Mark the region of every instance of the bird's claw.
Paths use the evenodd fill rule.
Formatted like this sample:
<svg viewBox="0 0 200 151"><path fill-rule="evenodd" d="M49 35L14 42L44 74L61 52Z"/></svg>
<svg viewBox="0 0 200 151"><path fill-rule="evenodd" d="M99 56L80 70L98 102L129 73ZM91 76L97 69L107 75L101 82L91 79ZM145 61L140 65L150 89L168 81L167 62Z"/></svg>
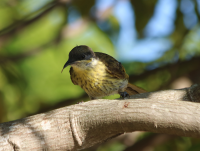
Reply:
<svg viewBox="0 0 200 151"><path fill-rule="evenodd" d="M129 97L131 96L126 92L126 91L124 92L119 92L120 96L120 98L126 99L124 98Z"/></svg>

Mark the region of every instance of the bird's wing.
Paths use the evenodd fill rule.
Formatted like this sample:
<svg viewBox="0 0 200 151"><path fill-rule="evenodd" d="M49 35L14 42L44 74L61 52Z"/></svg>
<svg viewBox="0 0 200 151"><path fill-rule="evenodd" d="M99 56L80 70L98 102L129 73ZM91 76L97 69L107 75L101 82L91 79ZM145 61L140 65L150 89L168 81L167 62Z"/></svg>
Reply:
<svg viewBox="0 0 200 151"><path fill-rule="evenodd" d="M100 61L104 63L107 68L107 72L108 72L115 77L119 78L120 79L127 79L129 78L128 74L126 74L125 70L121 63L116 60L116 59L111 56L104 53L96 52L95 53L96 57L99 58Z"/></svg>
<svg viewBox="0 0 200 151"><path fill-rule="evenodd" d="M70 74L71 80L74 85L78 85L78 82L77 84L75 77L76 79L76 76L72 67L71 66L69 73L70 71Z"/></svg>
<svg viewBox="0 0 200 151"><path fill-rule="evenodd" d="M135 85L128 83L127 88L124 90L130 95L132 95L142 93L146 93L147 91Z"/></svg>

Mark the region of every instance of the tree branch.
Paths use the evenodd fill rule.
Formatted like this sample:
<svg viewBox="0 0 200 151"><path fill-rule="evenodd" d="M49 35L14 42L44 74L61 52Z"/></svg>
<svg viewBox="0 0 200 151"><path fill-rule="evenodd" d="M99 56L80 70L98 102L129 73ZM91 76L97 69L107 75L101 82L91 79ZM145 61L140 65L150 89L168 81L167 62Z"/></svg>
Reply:
<svg viewBox="0 0 200 151"><path fill-rule="evenodd" d="M190 60L180 61L179 61L175 63L166 65L155 69L154 70L146 71L138 76L139 75L130 75L129 78L129 82L134 83L136 81L144 79L152 75L154 75L159 72L167 70L170 74L171 76L170 81L168 81L167 85L169 84L170 85L172 81L173 81L179 77L184 75L190 73L194 72L199 71L200 67L199 68L200 61L200 57L198 56L195 57ZM167 86L164 86L166 88ZM163 88L163 86L161 87Z"/></svg>
<svg viewBox="0 0 200 151"><path fill-rule="evenodd" d="M192 87L178 90L171 90L156 92L151 92L137 95L133 95L130 99L122 100L96 100L83 103L62 108L45 113L36 115L22 119L0 124L0 150L30 150L34 151L45 150L79 150L87 148L103 142L114 137L124 133L136 131L145 131L192 137L200 137L200 107L199 103L193 103L196 102L200 102L200 85L193 85Z"/></svg>
<svg viewBox="0 0 200 151"><path fill-rule="evenodd" d="M26 19L30 16L29 15L26 17L20 20L15 22L9 26L1 30L0 31L0 36L7 35L7 34L11 34L17 30L21 29L25 26L29 25L35 21L42 17L46 14L48 13L57 6L57 4L54 0L54 2L47 4L49 5L44 6L46 9L41 13L32 18L33 19L28 20Z"/></svg>

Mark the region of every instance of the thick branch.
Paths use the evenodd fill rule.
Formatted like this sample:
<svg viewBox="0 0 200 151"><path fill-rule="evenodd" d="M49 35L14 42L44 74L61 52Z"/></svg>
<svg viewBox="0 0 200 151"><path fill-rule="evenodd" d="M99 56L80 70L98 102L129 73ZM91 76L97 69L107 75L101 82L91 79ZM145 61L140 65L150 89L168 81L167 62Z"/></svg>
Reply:
<svg viewBox="0 0 200 151"><path fill-rule="evenodd" d="M200 86L195 85L189 88L178 90L172 90L157 92L146 93L138 95L132 96L131 99L121 100L96 100L62 108L45 113L10 122L0 124L0 150L30 150L34 151L45 150L80 150L103 142L114 137L127 132L140 131L146 131L192 137L200 137L200 104L195 102L200 102Z"/></svg>

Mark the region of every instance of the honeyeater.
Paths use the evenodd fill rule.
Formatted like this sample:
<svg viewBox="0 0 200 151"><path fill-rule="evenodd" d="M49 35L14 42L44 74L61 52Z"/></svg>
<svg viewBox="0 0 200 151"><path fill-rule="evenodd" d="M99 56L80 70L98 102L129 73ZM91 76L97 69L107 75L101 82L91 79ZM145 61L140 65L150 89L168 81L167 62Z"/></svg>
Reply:
<svg viewBox="0 0 200 151"><path fill-rule="evenodd" d="M99 52L93 52L91 48L85 45L75 46L70 52L68 61L65 64L63 68L63 69L69 65L71 66L70 71L71 81L72 81L74 85L79 85L89 96L91 100L100 98L114 94L120 94L121 97L126 97L130 95L147 92L145 90L129 83L128 84L129 77L121 63L111 56L107 54Z"/></svg>

